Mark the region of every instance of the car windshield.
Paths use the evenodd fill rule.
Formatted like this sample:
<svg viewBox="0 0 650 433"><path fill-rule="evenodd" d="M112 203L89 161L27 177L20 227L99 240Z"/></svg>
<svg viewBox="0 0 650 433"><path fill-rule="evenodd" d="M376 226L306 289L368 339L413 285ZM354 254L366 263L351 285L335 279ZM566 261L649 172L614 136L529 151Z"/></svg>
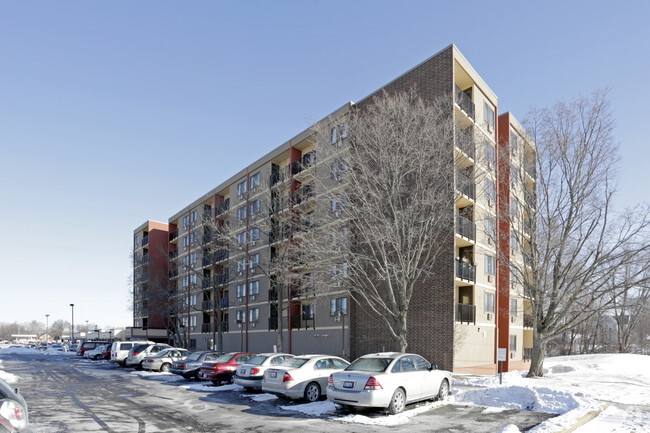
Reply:
<svg viewBox="0 0 650 433"><path fill-rule="evenodd" d="M258 355L256 356L255 356L246 362L247 364L260 365L267 359L270 357L263 355Z"/></svg>
<svg viewBox="0 0 650 433"><path fill-rule="evenodd" d="M215 363L225 363L230 361L236 354L234 353L228 353L230 354L225 354L221 355L214 360Z"/></svg>
<svg viewBox="0 0 650 433"><path fill-rule="evenodd" d="M133 352L140 352L146 349L149 345L147 344L143 344L136 346L133 350Z"/></svg>
<svg viewBox="0 0 650 433"><path fill-rule="evenodd" d="M201 355L201 353L192 353L188 355L186 359L188 361L195 361L199 359Z"/></svg>
<svg viewBox="0 0 650 433"><path fill-rule="evenodd" d="M378 372L385 372L389 365L393 360L393 358L359 358L349 365L345 370L348 371Z"/></svg>
<svg viewBox="0 0 650 433"><path fill-rule="evenodd" d="M294 359L293 359L290 365L291 367L295 368L299 368L305 364L310 359L300 358L296 358Z"/></svg>

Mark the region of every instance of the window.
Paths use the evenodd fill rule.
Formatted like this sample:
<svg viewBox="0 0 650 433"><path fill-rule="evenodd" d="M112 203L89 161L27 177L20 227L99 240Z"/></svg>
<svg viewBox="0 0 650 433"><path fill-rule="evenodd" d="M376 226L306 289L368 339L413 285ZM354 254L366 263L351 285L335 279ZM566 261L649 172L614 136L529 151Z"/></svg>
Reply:
<svg viewBox="0 0 650 433"><path fill-rule="evenodd" d="M197 262L197 254L198 253L194 252L190 254L190 264L193 265Z"/></svg>
<svg viewBox="0 0 650 433"><path fill-rule="evenodd" d="M238 196L240 199L243 198L246 192L247 185L247 181L245 179L244 181L239 183L237 186Z"/></svg>
<svg viewBox="0 0 650 433"><path fill-rule="evenodd" d="M511 250L514 254L515 253L518 251L519 243L517 234L513 231L512 233L511 231Z"/></svg>
<svg viewBox="0 0 650 433"><path fill-rule="evenodd" d="M182 265L186 267L189 266L189 257L187 256L183 256L181 262L182 260Z"/></svg>
<svg viewBox="0 0 650 433"><path fill-rule="evenodd" d="M194 245L197 241L198 237L197 232L192 232L190 236L190 240L192 245Z"/></svg>
<svg viewBox="0 0 650 433"><path fill-rule="evenodd" d="M495 115L494 111L491 107L486 101L484 104L484 119L490 132L494 130L495 122Z"/></svg>
<svg viewBox="0 0 650 433"><path fill-rule="evenodd" d="M260 309L258 308L251 308L253 309L249 309L249 322L258 322L259 320L259 315Z"/></svg>
<svg viewBox="0 0 650 433"><path fill-rule="evenodd" d="M244 206L237 209L237 217L240 223L241 223L246 220L246 212L247 210L245 206Z"/></svg>
<svg viewBox="0 0 650 433"><path fill-rule="evenodd" d="M490 199L490 205L493 205L495 201L496 195L496 190L494 182L493 182L489 179L485 179L485 194L489 201Z"/></svg>
<svg viewBox="0 0 650 433"><path fill-rule="evenodd" d="M183 247L186 249L189 245L189 236L184 236L183 239Z"/></svg>
<svg viewBox="0 0 650 433"><path fill-rule="evenodd" d="M490 255L486 255L485 258L485 273L489 275L494 275L495 273L495 257Z"/></svg>
<svg viewBox="0 0 650 433"><path fill-rule="evenodd" d="M185 305L189 305L194 306L197 304L197 297L196 295L192 295L190 296L185 298Z"/></svg>
<svg viewBox="0 0 650 433"><path fill-rule="evenodd" d="M494 313L495 309L495 297L494 293L490 293L486 292L485 295L485 302L484 309L485 307L485 312L489 312Z"/></svg>
<svg viewBox="0 0 650 433"><path fill-rule="evenodd" d="M511 205L510 210L511 218L515 218L517 217L519 213L518 206L518 202L516 198L515 197L511 197Z"/></svg>
<svg viewBox="0 0 650 433"><path fill-rule="evenodd" d="M512 299L511 297L510 302L510 316L512 317L516 317L517 315L517 299Z"/></svg>
<svg viewBox="0 0 650 433"><path fill-rule="evenodd" d="M244 257L237 260L237 272L241 273L242 272L245 270L246 266L246 258Z"/></svg>
<svg viewBox="0 0 650 433"><path fill-rule="evenodd" d="M258 254L252 255L250 259L250 269L253 269L259 266L259 259L260 257L259 252Z"/></svg>
<svg viewBox="0 0 650 433"><path fill-rule="evenodd" d="M258 281L254 281L249 283L249 295L257 295L259 294L259 290L260 282Z"/></svg>
<svg viewBox="0 0 650 433"><path fill-rule="evenodd" d="M188 325L188 318L186 317L182 317L181 320L183 326L187 327Z"/></svg>
<svg viewBox="0 0 650 433"><path fill-rule="evenodd" d="M510 278L511 286L513 287L517 285L519 283L519 279L518 274L515 267L513 266L511 266L510 273Z"/></svg>
<svg viewBox="0 0 650 433"><path fill-rule="evenodd" d="M484 145L485 145L485 156L488 167L493 167L495 162L495 148L491 143L486 141Z"/></svg>
<svg viewBox="0 0 650 433"><path fill-rule="evenodd" d="M516 187L518 184L518 180L519 180L518 176L519 174L517 168L513 165L511 165L510 168L510 177L512 185Z"/></svg>
<svg viewBox="0 0 650 433"><path fill-rule="evenodd" d="M191 276L190 274L190 283L194 285L196 285L197 281L197 276L196 274L192 274Z"/></svg>
<svg viewBox="0 0 650 433"><path fill-rule="evenodd" d="M253 191L253 193L260 184L260 173L258 172L251 176L250 177L250 191Z"/></svg>
<svg viewBox="0 0 650 433"><path fill-rule="evenodd" d="M341 139L343 139L347 138L348 134L348 124L346 120L339 128L340 128L340 135Z"/></svg>
<svg viewBox="0 0 650 433"><path fill-rule="evenodd" d="M243 323L245 320L245 311L243 310L237 310L236 313L236 322L239 323Z"/></svg>
<svg viewBox="0 0 650 433"><path fill-rule="evenodd" d="M303 305L302 306L302 320L313 320L314 318L314 308L313 304L305 304Z"/></svg>
<svg viewBox="0 0 650 433"><path fill-rule="evenodd" d="M238 244L241 245L245 244L246 242L246 233L245 231L240 233L237 236Z"/></svg>
<svg viewBox="0 0 650 433"><path fill-rule="evenodd" d="M485 217L485 230L487 237L491 239L493 243L496 238L496 224L495 219L491 217L487 217L486 219Z"/></svg>
<svg viewBox="0 0 650 433"><path fill-rule="evenodd" d="M336 316L340 312L344 315L348 314L347 313L347 298L343 297L339 298L331 299L330 310L330 315L332 316Z"/></svg>
<svg viewBox="0 0 650 433"><path fill-rule="evenodd" d="M331 144L334 145L338 143L338 136L337 132L338 132L336 127L333 127L331 130Z"/></svg>
<svg viewBox="0 0 650 433"><path fill-rule="evenodd" d="M238 284L236 287L236 296L237 298L241 298L245 297L245 285L243 284Z"/></svg>
<svg viewBox="0 0 650 433"><path fill-rule="evenodd" d="M250 241L258 241L260 238L260 233L259 228L253 228L249 230L249 237Z"/></svg>
<svg viewBox="0 0 650 433"><path fill-rule="evenodd" d="M196 211L192 211L190 215L190 224L194 225L193 224L197 221L197 211L195 210Z"/></svg>
<svg viewBox="0 0 650 433"><path fill-rule="evenodd" d="M259 199L250 203L250 214L251 218L254 218L256 214L259 214L260 212L260 201Z"/></svg>
<svg viewBox="0 0 650 433"><path fill-rule="evenodd" d="M510 335L510 351L512 352L516 352L517 346L517 340L516 335Z"/></svg>
<svg viewBox="0 0 650 433"><path fill-rule="evenodd" d="M517 136L511 128L510 133L510 147L511 153L512 155L516 155L518 150L518 138Z"/></svg>
<svg viewBox="0 0 650 433"><path fill-rule="evenodd" d="M184 216L183 219L183 228L186 229L188 227L189 223L189 216Z"/></svg>
<svg viewBox="0 0 650 433"><path fill-rule="evenodd" d="M184 276L182 279L182 286L185 287L183 288L188 287L189 283L189 278L188 276Z"/></svg>
<svg viewBox="0 0 650 433"><path fill-rule="evenodd" d="M340 203L335 201L331 201L331 209L335 216L340 216L341 214L341 205Z"/></svg>
<svg viewBox="0 0 650 433"><path fill-rule="evenodd" d="M139 235L136 235L134 239L134 245L136 248L140 246L139 243L140 245L140 240Z"/></svg>

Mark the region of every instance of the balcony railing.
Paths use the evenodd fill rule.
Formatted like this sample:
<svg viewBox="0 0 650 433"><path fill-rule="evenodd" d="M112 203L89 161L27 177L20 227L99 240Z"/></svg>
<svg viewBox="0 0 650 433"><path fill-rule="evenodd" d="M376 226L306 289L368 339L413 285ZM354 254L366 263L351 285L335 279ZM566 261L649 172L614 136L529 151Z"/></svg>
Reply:
<svg viewBox="0 0 650 433"><path fill-rule="evenodd" d="M476 281L475 269L476 269L474 264L466 262L456 259L456 277L459 278L470 281Z"/></svg>
<svg viewBox="0 0 650 433"><path fill-rule="evenodd" d="M144 236L141 242L141 246L143 247L147 245L148 245L148 235Z"/></svg>
<svg viewBox="0 0 650 433"><path fill-rule="evenodd" d="M177 278L179 274L177 267L176 269L169 270L169 278Z"/></svg>
<svg viewBox="0 0 650 433"><path fill-rule="evenodd" d="M277 301L278 299L278 294L277 289L269 289L268 292L268 300L271 302Z"/></svg>
<svg viewBox="0 0 650 433"><path fill-rule="evenodd" d="M471 127L463 130L457 129L457 138L456 142L459 149L469 157L475 160L475 144L473 136L473 131Z"/></svg>
<svg viewBox="0 0 650 433"><path fill-rule="evenodd" d="M534 179L536 179L536 165L534 161L531 161L525 158L524 163L524 169L528 175Z"/></svg>
<svg viewBox="0 0 650 433"><path fill-rule="evenodd" d="M473 180L469 178L463 174L457 171L455 174L456 178L455 182L457 191L468 197L473 200L476 199L476 186Z"/></svg>
<svg viewBox="0 0 650 433"><path fill-rule="evenodd" d="M140 263L144 264L147 264L149 260L149 256L148 254L144 254L142 258L142 262Z"/></svg>
<svg viewBox="0 0 650 433"><path fill-rule="evenodd" d="M470 118L474 119L474 111L475 105L469 96L457 85L455 87L456 93L455 91L456 97L456 102L460 107L464 111L465 111Z"/></svg>
<svg viewBox="0 0 650 433"><path fill-rule="evenodd" d="M229 273L227 270L226 272L221 274L217 274L215 277L218 286L219 285L220 286L228 284L229 280Z"/></svg>
<svg viewBox="0 0 650 433"><path fill-rule="evenodd" d="M526 191L524 195L526 205L533 209L537 208L536 207L536 199L534 194L530 192Z"/></svg>
<svg viewBox="0 0 650 433"><path fill-rule="evenodd" d="M456 233L457 233L466 238L473 240L476 238L475 233L476 228L474 222L456 213Z"/></svg>
<svg viewBox="0 0 650 433"><path fill-rule="evenodd" d="M218 204L215 208L215 216L217 216L221 215L225 213L229 210L229 198L223 202Z"/></svg>
<svg viewBox="0 0 650 433"><path fill-rule="evenodd" d="M176 249L169 251L169 259L172 260L178 257L178 250Z"/></svg>
<svg viewBox="0 0 650 433"><path fill-rule="evenodd" d="M169 240L170 242L178 238L179 233L177 228L176 230L175 230L169 234Z"/></svg>
<svg viewBox="0 0 650 433"><path fill-rule="evenodd" d="M462 323L471 323L476 324L476 306L469 304L456 303L456 321Z"/></svg>
<svg viewBox="0 0 650 433"><path fill-rule="evenodd" d="M523 351L523 359L524 361L531 360L532 358L532 354L533 348L524 348Z"/></svg>
<svg viewBox="0 0 650 433"><path fill-rule="evenodd" d="M525 314L524 317L524 328L533 328L533 316L528 314Z"/></svg>
<svg viewBox="0 0 650 433"><path fill-rule="evenodd" d="M268 320L268 329L271 330L277 330L278 328L278 317L269 317Z"/></svg>

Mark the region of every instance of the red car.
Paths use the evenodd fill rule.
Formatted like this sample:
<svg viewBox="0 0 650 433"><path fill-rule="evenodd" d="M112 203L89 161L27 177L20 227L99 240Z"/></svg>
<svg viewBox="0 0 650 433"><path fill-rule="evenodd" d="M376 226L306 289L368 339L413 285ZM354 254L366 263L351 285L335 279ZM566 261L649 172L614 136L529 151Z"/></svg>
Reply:
<svg viewBox="0 0 650 433"><path fill-rule="evenodd" d="M253 353L240 353L234 352L221 355L213 361L209 362L204 362L201 366L198 375L198 380L210 380L213 384L218 385L225 383L232 383L232 378L236 372L237 366L245 363L251 358L257 354Z"/></svg>

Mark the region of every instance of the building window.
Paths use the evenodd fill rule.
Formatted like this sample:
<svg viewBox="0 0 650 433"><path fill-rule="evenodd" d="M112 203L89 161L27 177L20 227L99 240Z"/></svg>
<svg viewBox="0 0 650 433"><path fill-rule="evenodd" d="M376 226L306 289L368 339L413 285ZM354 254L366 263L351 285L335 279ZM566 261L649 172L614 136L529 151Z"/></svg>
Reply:
<svg viewBox="0 0 650 433"><path fill-rule="evenodd" d="M518 138L517 136L511 128L510 133L510 147L511 153L513 156L517 154L518 148Z"/></svg>
<svg viewBox="0 0 650 433"><path fill-rule="evenodd" d="M260 238L260 233L259 228L253 228L249 230L249 237L250 241L258 241Z"/></svg>
<svg viewBox="0 0 650 433"><path fill-rule="evenodd" d="M189 278L188 276L184 276L182 279L182 287L188 287L189 283Z"/></svg>
<svg viewBox="0 0 650 433"><path fill-rule="evenodd" d="M183 228L186 229L188 227L189 223L189 216L184 216L183 219Z"/></svg>
<svg viewBox="0 0 650 433"><path fill-rule="evenodd" d="M495 257L490 255L485 255L485 273L489 275L494 275L495 273Z"/></svg>
<svg viewBox="0 0 650 433"><path fill-rule="evenodd" d="M258 295L259 293L259 281L254 281L249 283L249 295Z"/></svg>
<svg viewBox="0 0 650 433"><path fill-rule="evenodd" d="M246 243L246 233L245 231L240 233L237 236L237 240L239 245L242 245Z"/></svg>
<svg viewBox="0 0 650 433"><path fill-rule="evenodd" d="M491 107L486 101L484 104L484 119L487 125L489 131L491 132L494 130L495 122L495 115L494 111Z"/></svg>
<svg viewBox="0 0 650 433"><path fill-rule="evenodd" d="M517 168L513 165L511 165L510 168L510 177L512 185L515 187L518 185L519 177L518 179L519 175Z"/></svg>
<svg viewBox="0 0 650 433"><path fill-rule="evenodd" d="M250 269L253 269L259 266L259 261L260 257L259 252L258 254L252 255L250 258Z"/></svg>
<svg viewBox="0 0 650 433"><path fill-rule="evenodd" d="M192 285L196 285L197 281L197 276L196 274L192 274L191 276L190 274L190 282Z"/></svg>
<svg viewBox="0 0 650 433"><path fill-rule="evenodd" d="M254 218L256 214L259 214L260 212L260 201L259 199L250 203L250 212L251 218Z"/></svg>
<svg viewBox="0 0 650 433"><path fill-rule="evenodd" d="M249 322L258 322L259 320L259 315L260 309L258 308L251 308L253 309L249 309Z"/></svg>
<svg viewBox="0 0 650 433"><path fill-rule="evenodd" d="M306 304L302 305L302 320L314 320L314 305L312 304Z"/></svg>
<svg viewBox="0 0 650 433"><path fill-rule="evenodd" d="M198 215L196 210L194 211L192 211L190 215L190 224L192 224L192 225L197 221L197 217Z"/></svg>
<svg viewBox="0 0 650 433"><path fill-rule="evenodd" d="M331 130L331 144L334 145L338 145L338 131L336 127L333 127Z"/></svg>
<svg viewBox="0 0 650 433"><path fill-rule="evenodd" d="M245 320L245 311L243 310L237 310L236 313L236 322L239 323L243 323Z"/></svg>
<svg viewBox="0 0 650 433"><path fill-rule="evenodd" d="M197 254L198 253L194 252L190 254L190 264L193 265L197 262Z"/></svg>
<svg viewBox="0 0 650 433"><path fill-rule="evenodd" d="M239 183L237 186L238 196L240 199L243 198L246 192L247 185L247 181L245 179L244 181Z"/></svg>
<svg viewBox="0 0 650 433"><path fill-rule="evenodd" d="M238 284L236 287L236 296L237 298L241 298L245 297L245 285L243 284Z"/></svg>
<svg viewBox="0 0 650 433"><path fill-rule="evenodd" d="M517 299L512 299L511 297L510 302L510 316L512 317L516 317L517 315Z"/></svg>
<svg viewBox="0 0 650 433"><path fill-rule="evenodd" d="M485 231L488 238L493 242L495 241L496 237L496 224L495 219L491 217L487 217L486 219L485 217Z"/></svg>
<svg viewBox="0 0 650 433"><path fill-rule="evenodd" d="M190 319L190 326L195 327L197 324L197 317L195 316L191 316Z"/></svg>
<svg viewBox="0 0 650 433"><path fill-rule="evenodd" d="M186 249L189 245L189 236L184 236L183 239L183 247Z"/></svg>
<svg viewBox="0 0 650 433"><path fill-rule="evenodd" d="M242 258L237 260L237 272L241 273L242 272L245 270L246 266L246 258L244 257Z"/></svg>
<svg viewBox="0 0 650 433"><path fill-rule="evenodd" d="M514 254L515 253L518 251L519 245L518 237L516 233L515 231L511 232L511 250Z"/></svg>
<svg viewBox="0 0 650 433"><path fill-rule="evenodd" d="M134 239L134 245L136 248L140 246L140 239L139 235L136 235Z"/></svg>
<svg viewBox="0 0 650 433"><path fill-rule="evenodd" d="M182 264L183 266L188 267L189 265L189 258L188 256L184 256L183 258L182 256Z"/></svg>
<svg viewBox="0 0 650 433"><path fill-rule="evenodd" d="M241 225L246 219L246 212L247 210L245 206L244 206L237 209L237 217Z"/></svg>
<svg viewBox="0 0 650 433"><path fill-rule="evenodd" d="M197 242L198 236L197 232L192 232L190 235L190 240L192 245L193 245Z"/></svg>
<svg viewBox="0 0 650 433"><path fill-rule="evenodd" d="M255 174L251 176L250 177L250 191L254 192L256 189L260 184L260 174L259 172Z"/></svg>
<svg viewBox="0 0 650 433"><path fill-rule="evenodd" d="M343 315L347 315L347 298L343 297L331 299L330 304L330 316L337 316L340 311Z"/></svg>
<svg viewBox="0 0 650 433"><path fill-rule="evenodd" d="M489 179L485 179L485 194L488 199L490 202L490 207L494 204L496 196L496 190L494 182L493 182Z"/></svg>
<svg viewBox="0 0 650 433"><path fill-rule="evenodd" d="M486 141L484 145L485 145L485 156L487 164L489 168L494 166L495 162L495 148L491 143Z"/></svg>
<svg viewBox="0 0 650 433"><path fill-rule="evenodd" d="M490 293L486 292L484 296L485 302L485 312L494 313L495 309L494 310L495 304L495 297L494 293Z"/></svg>
<svg viewBox="0 0 650 433"><path fill-rule="evenodd" d="M510 335L510 351L512 352L516 352L517 346L517 340L516 335Z"/></svg>

